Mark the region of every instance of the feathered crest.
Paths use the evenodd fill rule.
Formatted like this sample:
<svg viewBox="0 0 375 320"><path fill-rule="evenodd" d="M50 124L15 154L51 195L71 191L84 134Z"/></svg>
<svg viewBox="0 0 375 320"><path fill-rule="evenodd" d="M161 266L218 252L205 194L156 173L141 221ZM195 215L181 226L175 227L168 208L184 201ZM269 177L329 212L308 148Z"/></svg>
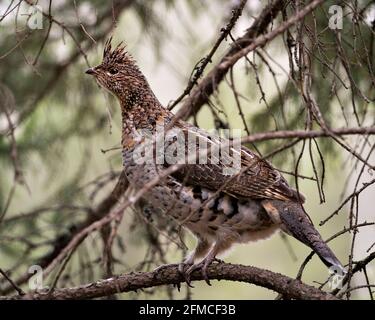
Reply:
<svg viewBox="0 0 375 320"><path fill-rule="evenodd" d="M113 51L111 43L112 41L112 36L106 41L103 54L103 63L108 64L118 63L122 63L130 61L134 62L129 53L125 50L126 46L127 45L122 42L121 41Z"/></svg>

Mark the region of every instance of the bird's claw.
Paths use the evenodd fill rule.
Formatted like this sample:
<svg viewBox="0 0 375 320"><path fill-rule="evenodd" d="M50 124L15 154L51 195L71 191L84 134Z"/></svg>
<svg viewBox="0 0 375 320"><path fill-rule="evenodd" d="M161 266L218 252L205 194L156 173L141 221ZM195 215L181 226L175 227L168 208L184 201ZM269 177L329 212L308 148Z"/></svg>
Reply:
<svg viewBox="0 0 375 320"><path fill-rule="evenodd" d="M211 284L208 277L207 271L208 267L214 260L214 259L210 260L204 260L196 264L190 265L185 264L181 264L182 265L181 269L179 266L179 270L186 282L189 287L193 288L192 284L191 283L191 274L195 271L201 269L203 277L207 284L211 286ZM185 268L188 267L187 269Z"/></svg>
<svg viewBox="0 0 375 320"><path fill-rule="evenodd" d="M193 288L190 278L191 272L189 272L189 271L193 265L191 264L182 262L182 263L179 264L178 269L179 272L181 276L182 276L189 287Z"/></svg>
<svg viewBox="0 0 375 320"><path fill-rule="evenodd" d="M215 262L219 264L224 263L226 262L222 260L215 257L212 262Z"/></svg>
<svg viewBox="0 0 375 320"><path fill-rule="evenodd" d="M193 264L189 262L183 262L179 264L178 265L178 271L181 276L182 276L189 287L194 288L194 287L191 283L191 276L194 271L201 269L202 274L204 279L207 284L211 286L211 284L208 277L207 271L210 264L214 262L219 263L224 263L224 261L216 258L211 258L213 259L205 259L200 262L196 264ZM176 264L165 264L167 265L162 265L158 267L154 270L155 275L156 274L165 268L171 267L172 266L176 266Z"/></svg>

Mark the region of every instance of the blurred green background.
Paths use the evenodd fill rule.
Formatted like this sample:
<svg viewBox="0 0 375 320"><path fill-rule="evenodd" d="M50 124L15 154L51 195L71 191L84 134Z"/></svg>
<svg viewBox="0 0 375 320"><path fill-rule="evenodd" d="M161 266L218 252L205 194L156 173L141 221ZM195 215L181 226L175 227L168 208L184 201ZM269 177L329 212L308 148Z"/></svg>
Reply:
<svg viewBox="0 0 375 320"><path fill-rule="evenodd" d="M89 67L100 63L104 41L113 32L114 42L125 41L129 52L134 56L160 101L166 106L182 92L196 63L209 52L229 14L233 1L193 1L171 0L149 1L114 1L115 23L110 1L54 1L51 8L53 17L64 24L75 38L54 23L41 53L39 53L49 28L48 16L43 18L43 29L30 31L26 26L28 5L24 3L0 21L0 81L3 105L11 112L11 119L17 125L15 132L19 164L26 184L14 183L14 162L10 156L12 145L7 133L8 123L2 110L0 118L0 164L0 214L4 213L0 221L0 268L12 271L12 277L17 278L51 249L54 239L85 218L87 213L86 209L95 207L112 189L122 166L120 150L102 151L120 146L121 122L118 103L83 72ZM283 69L290 71L289 59L285 47L285 37L279 37L266 47L267 52L278 64L267 57L284 97L283 109L287 122L283 120L281 101L271 72L258 56L248 55L258 67L257 71L267 102L261 101L262 96L253 70L246 61L239 61L233 70L237 91L246 98L241 101L247 124L252 133L282 129L303 129L305 122L304 106L301 98L290 83ZM321 204L316 181L299 178L299 188L307 198L306 208L324 239L348 226L348 206L321 228L319 223L337 208L344 198L352 192L361 167L350 154L328 139L317 139L325 164L324 192L326 201ZM325 53L318 53L313 62L312 89L326 119L333 128L359 126L350 103L354 99L362 126L374 124L374 104L366 102L357 94L337 83L337 91L345 110L332 93L333 75L319 60L322 56L339 73L343 73L343 67L337 65L334 33L327 28L327 9L332 2L328 1L324 8L316 11L320 41L325 44ZM277 234L268 240L234 247L224 258L226 262L252 265L295 277L301 264L311 250L289 236L285 239ZM127 210L121 223L113 248L114 274L151 269L162 263L159 259L140 267L149 249L149 239L146 225L133 210ZM89 282L106 277L102 261L103 243L99 232L95 232L88 237L72 257L57 287L65 287ZM350 69L359 88L371 96L375 96L366 65L358 62L366 44L372 44L374 32L363 20L357 26L364 40L353 43L353 26L349 14L345 19L342 35ZM212 288L200 281L189 294L196 299L271 299L277 297L274 292L253 285L224 281L212 281ZM233 128L244 129L227 76L212 99L219 111L219 117ZM231 36L240 38L268 1L249 0ZM314 256L301 279L310 284L323 283L329 275L327 268ZM302 142L270 159L275 166L293 173ZM375 239L374 226L360 228L354 252L356 260L362 259ZM361 195L359 222L374 221L373 202L375 191L373 185ZM344 264L348 262L352 235L347 233L330 242L330 246ZM155 288L136 293L120 294L119 298L167 298L171 296L165 288ZM159 235L168 263L180 262L183 254L176 245ZM196 119L199 126L211 130L214 126L212 107L203 106ZM314 176L307 145L299 166L299 173L309 177ZM285 141L256 143L263 155L282 145ZM219 60L232 42L228 37L214 56L213 64ZM320 177L323 169L313 142L313 154ZM365 158L374 142L370 138L360 151ZM180 293L173 288L174 298L187 298L186 289L184 285ZM359 137L347 137L349 145L363 145ZM195 246L195 240L187 234L186 243L190 250ZM29 217L20 216L40 208L50 208ZM366 170L360 180L369 181L374 173ZM368 269L369 278L375 281L375 271L373 263ZM43 11L48 13L49 1L38 1ZM1 1L0 12L5 12L11 1ZM366 298L366 292L358 290L353 295L357 298ZM291 184L295 185L294 176L284 175ZM353 281L360 285L364 277L358 276ZM80 50L87 53L87 63ZM359 1L362 7L370 1ZM88 34L98 42L93 43Z"/></svg>

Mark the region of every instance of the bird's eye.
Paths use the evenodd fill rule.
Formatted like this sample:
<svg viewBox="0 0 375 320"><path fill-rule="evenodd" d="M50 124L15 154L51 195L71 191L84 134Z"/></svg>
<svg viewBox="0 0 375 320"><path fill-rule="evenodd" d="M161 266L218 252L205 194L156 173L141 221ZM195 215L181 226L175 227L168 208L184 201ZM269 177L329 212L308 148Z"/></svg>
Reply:
<svg viewBox="0 0 375 320"><path fill-rule="evenodd" d="M109 73L113 75L118 73L118 70L114 68L110 68L112 69L109 69Z"/></svg>

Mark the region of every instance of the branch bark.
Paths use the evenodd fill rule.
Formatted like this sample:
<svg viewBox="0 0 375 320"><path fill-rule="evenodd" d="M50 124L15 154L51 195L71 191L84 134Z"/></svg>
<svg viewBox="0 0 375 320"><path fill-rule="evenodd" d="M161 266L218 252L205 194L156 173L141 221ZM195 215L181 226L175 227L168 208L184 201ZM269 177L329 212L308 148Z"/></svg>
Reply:
<svg viewBox="0 0 375 320"><path fill-rule="evenodd" d="M22 296L0 297L0 300L36 300L59 299L69 300L70 299L87 299L98 298L114 294L127 292L164 285L179 285L184 282L183 277L179 274L177 265L166 265L152 272L130 273L91 283L71 288L57 289L50 293L33 292ZM255 267L222 263L212 264L208 269L208 277L212 280L224 280L244 282L257 285L277 292L282 294L289 299L324 300L337 300L338 298L333 295L306 284L300 281L281 274ZM197 270L192 275L191 280L204 280L201 272Z"/></svg>
<svg viewBox="0 0 375 320"><path fill-rule="evenodd" d="M241 38L237 39L236 41L220 61L203 79L191 92L188 99L185 100L182 106L180 114L177 115L182 117L181 118L186 119L197 112L204 104L208 102L209 96L215 91L219 84L224 78L229 69L219 68L220 65L228 59L237 53L243 48L251 44L255 38L266 31L269 25L282 9L285 2L284 0L276 0L265 8L252 25Z"/></svg>
<svg viewBox="0 0 375 320"><path fill-rule="evenodd" d="M201 106L208 102L209 96L215 91L219 84L224 78L226 74L237 61L258 47L266 45L270 41L282 33L302 19L326 0L315 0L307 5L278 27L267 33L265 32L269 25L283 8L285 1L277 0L264 9L258 18L248 30L244 36L239 39L233 44L231 49L227 53L221 60L207 75L195 89L191 92L190 97L186 99L181 109L177 114L177 118L187 119L198 111Z"/></svg>

